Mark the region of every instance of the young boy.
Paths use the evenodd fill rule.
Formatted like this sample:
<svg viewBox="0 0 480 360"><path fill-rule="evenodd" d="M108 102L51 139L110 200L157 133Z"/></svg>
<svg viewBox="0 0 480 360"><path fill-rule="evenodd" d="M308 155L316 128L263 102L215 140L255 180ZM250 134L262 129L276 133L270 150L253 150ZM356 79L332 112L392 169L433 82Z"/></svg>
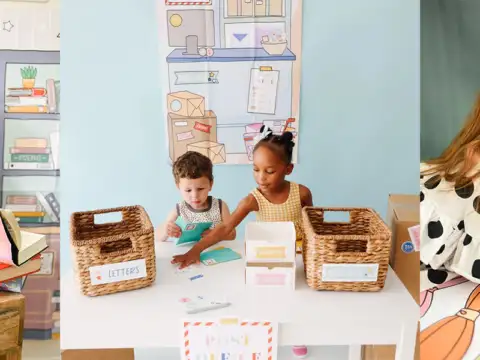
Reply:
<svg viewBox="0 0 480 360"><path fill-rule="evenodd" d="M186 223L213 222L212 229L217 225L223 222L228 221L231 215L228 207L226 203L220 199L215 198L209 195L213 185L213 164L209 158L195 151L190 151L179 157L174 163L172 170L177 188L178 188L183 199L169 214L165 224L159 228L159 241L165 241L169 238L179 238L181 235L181 230L179 226L174 223L180 215ZM224 240L234 240L236 236L235 229L228 234ZM203 233L204 237L210 230L207 230Z"/></svg>

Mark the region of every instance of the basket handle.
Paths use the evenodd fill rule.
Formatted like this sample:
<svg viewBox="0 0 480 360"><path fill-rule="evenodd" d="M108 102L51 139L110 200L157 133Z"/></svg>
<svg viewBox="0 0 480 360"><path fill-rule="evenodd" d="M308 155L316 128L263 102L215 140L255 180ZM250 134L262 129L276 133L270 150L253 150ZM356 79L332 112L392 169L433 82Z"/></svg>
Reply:
<svg viewBox="0 0 480 360"><path fill-rule="evenodd" d="M350 224L352 221L352 216L351 209L343 208L324 208L319 210L322 214L322 219L324 223L339 224ZM346 221L340 221L336 220L332 221L328 219L327 218L326 214L331 215L336 215L341 214L345 215L348 214L348 220Z"/></svg>
<svg viewBox="0 0 480 360"><path fill-rule="evenodd" d="M135 248L132 240L128 236L128 238L101 243L97 245L97 248L100 256L117 256L135 252Z"/></svg>

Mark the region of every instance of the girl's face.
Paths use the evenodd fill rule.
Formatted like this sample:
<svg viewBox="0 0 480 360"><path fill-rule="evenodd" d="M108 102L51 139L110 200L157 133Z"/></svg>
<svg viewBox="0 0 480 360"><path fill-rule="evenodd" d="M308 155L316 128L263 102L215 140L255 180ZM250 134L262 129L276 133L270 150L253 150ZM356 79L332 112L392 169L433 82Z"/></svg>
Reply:
<svg viewBox="0 0 480 360"><path fill-rule="evenodd" d="M293 164L286 165L278 155L272 150L266 146L260 146L255 150L253 157L253 162L254 178L260 189L264 193L273 193L278 191L281 187L285 179L285 176L291 174L293 168Z"/></svg>

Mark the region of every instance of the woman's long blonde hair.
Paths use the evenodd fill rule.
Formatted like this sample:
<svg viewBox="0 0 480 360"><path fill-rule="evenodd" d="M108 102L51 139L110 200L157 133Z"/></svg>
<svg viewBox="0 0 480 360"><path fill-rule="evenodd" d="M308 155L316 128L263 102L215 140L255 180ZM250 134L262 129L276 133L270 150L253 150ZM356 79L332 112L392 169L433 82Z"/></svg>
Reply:
<svg viewBox="0 0 480 360"><path fill-rule="evenodd" d="M438 174L442 176L446 181L455 183L458 186L462 186L473 180L477 179L480 175L480 169L475 172L471 172L479 162L480 158L480 95L478 95L473 108L464 126L441 155L437 158L426 161L425 163L430 165L429 169L424 171L422 175Z"/></svg>

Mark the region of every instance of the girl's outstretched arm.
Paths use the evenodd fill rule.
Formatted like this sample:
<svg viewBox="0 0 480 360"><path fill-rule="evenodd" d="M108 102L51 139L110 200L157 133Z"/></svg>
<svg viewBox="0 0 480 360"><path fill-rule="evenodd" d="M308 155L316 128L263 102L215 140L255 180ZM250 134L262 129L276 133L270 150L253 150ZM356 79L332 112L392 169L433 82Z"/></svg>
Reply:
<svg viewBox="0 0 480 360"><path fill-rule="evenodd" d="M172 260L172 264L179 263L181 268L183 268L200 261L200 255L202 251L214 245L223 240L226 240L228 237L245 218L251 211L258 211L258 205L256 200L253 195L249 194L248 196L241 200L239 204L228 220L222 223L217 226L189 250L186 254L174 256Z"/></svg>

